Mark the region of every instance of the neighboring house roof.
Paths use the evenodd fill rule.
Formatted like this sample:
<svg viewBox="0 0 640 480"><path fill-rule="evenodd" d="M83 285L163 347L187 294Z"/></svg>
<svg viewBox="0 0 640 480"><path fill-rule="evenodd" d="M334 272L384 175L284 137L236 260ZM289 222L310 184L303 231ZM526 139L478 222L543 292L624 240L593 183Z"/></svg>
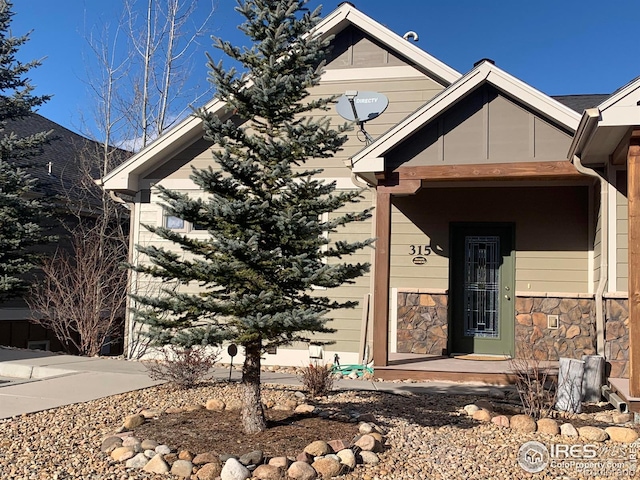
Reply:
<svg viewBox="0 0 640 480"><path fill-rule="evenodd" d="M485 60L476 65L473 69L429 101L422 107L380 137L373 143L356 154L352 159L354 173L369 174L384 171L384 155L407 138L483 84L489 84L533 109L541 115L554 121L571 131L575 131L578 125L580 117L577 112L512 76L496 66L490 61Z"/></svg>
<svg viewBox="0 0 640 480"><path fill-rule="evenodd" d="M610 94L581 94L577 95L553 95L551 97L572 109L581 114L584 110L595 107L605 100L610 97Z"/></svg>
<svg viewBox="0 0 640 480"><path fill-rule="evenodd" d="M14 132L18 137L24 137L42 132L52 132L49 137L51 141L47 144L42 146L42 153L38 155L19 162L32 177L38 180L36 191L47 196L64 195L73 200L74 195L79 192L76 186L83 180L84 169L82 159L91 153L95 154L101 145L78 134L36 113L34 113L24 118L9 121L5 129L6 133ZM91 174L96 177L100 176L99 168L94 168Z"/></svg>
<svg viewBox="0 0 640 480"><path fill-rule="evenodd" d="M407 59L413 66L445 86L458 79L461 75L456 71L358 10L352 5L345 2L323 19L313 30L323 36L333 35L352 25L362 30ZM201 119L191 115L118 167L107 174L103 179L105 189L129 193L133 193L139 191L138 182L140 174L169 160L171 156L203 137ZM226 115L224 102L214 99L204 106L205 110L222 116Z"/></svg>

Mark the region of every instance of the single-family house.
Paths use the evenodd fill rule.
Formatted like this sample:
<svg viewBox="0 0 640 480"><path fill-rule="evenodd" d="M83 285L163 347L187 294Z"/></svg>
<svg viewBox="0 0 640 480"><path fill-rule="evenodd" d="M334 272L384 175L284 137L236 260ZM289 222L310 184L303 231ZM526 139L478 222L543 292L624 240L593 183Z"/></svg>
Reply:
<svg viewBox="0 0 640 480"><path fill-rule="evenodd" d="M510 75L486 58L462 75L415 45L411 35L400 36L346 2L327 15L316 31L322 35L333 35L333 49L319 85L311 93L318 96L375 91L389 98L388 109L365 125L368 137L355 128L344 150L333 159L310 159L309 166L323 168L322 178L335 181L339 189L364 189L365 203L376 207L372 221L349 225L332 239L376 237L375 248L359 253L359 260L372 261L371 274L332 292L336 297L361 300L359 309L336 312L331 323L339 332L319 339L335 341L321 353L331 362L337 354L342 364L358 364L372 359L376 377L453 379L468 378L497 382L507 380L506 370L476 369L474 359L533 358L542 361L593 354L605 355L611 377L632 379L630 389L640 388L640 352L634 354L631 340L640 330L632 321L640 306L629 305L629 292L640 292L640 277L632 279L634 229L626 216L640 215L640 206L631 207L640 190L630 176L640 160L640 106L640 79L612 95L579 95L552 98ZM141 225L164 225L198 237L207 234L193 225L165 215L159 202L155 185L200 195L190 177L191 168L212 165L211 144L202 138L201 120L191 116L104 177L105 189L132 197L132 244L161 243ZM295 345L265 355L265 363L299 365L309 360L309 345ZM436 365L453 355L471 359L466 367ZM233 116L215 99L205 108L224 116ZM142 279L134 276L131 288L146 288ZM336 112L331 112L337 124L343 121Z"/></svg>

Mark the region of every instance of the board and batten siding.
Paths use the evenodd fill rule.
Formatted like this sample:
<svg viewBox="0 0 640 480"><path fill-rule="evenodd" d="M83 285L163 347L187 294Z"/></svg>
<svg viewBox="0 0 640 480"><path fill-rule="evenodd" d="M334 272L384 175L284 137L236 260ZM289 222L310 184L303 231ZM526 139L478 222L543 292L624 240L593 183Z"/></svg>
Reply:
<svg viewBox="0 0 640 480"><path fill-rule="evenodd" d="M402 66L407 63L403 58L389 49L377 40L355 26L349 26L336 35L332 42L332 49L326 64L326 69L345 69L363 67Z"/></svg>
<svg viewBox="0 0 640 480"><path fill-rule="evenodd" d="M588 187L569 186L541 187L521 187L425 188L413 196L395 198L393 202L391 250L391 288L410 288L441 289L449 287L449 238L451 222L507 222L515 224L516 290L522 292L588 292L588 251ZM427 264L415 265L412 261L410 245L431 245L431 254L426 256Z"/></svg>
<svg viewBox="0 0 640 480"><path fill-rule="evenodd" d="M617 280L616 290L619 292L628 292L628 211L627 188L627 170L619 170L616 175L616 220L616 234L615 238L616 242L615 248L616 260L616 272Z"/></svg>
<svg viewBox="0 0 640 480"><path fill-rule="evenodd" d="M452 165L546 161L554 161L565 160L572 136L564 130L549 123L534 112L501 93L488 84L480 87L436 118L432 120L416 134L393 150L388 156L392 169L401 166Z"/></svg>
<svg viewBox="0 0 640 480"><path fill-rule="evenodd" d="M599 189L595 189L595 193L593 194L594 204L594 209L593 213L594 223L593 251L594 265L593 285L592 289L595 291L600 280L601 270L602 248L602 236L603 232L602 225L602 209L601 198L599 193Z"/></svg>

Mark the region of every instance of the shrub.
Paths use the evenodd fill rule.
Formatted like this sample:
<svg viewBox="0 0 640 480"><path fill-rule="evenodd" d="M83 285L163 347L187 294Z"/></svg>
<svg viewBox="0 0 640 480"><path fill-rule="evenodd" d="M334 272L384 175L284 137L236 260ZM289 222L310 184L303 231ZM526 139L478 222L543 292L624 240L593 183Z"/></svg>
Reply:
<svg viewBox="0 0 640 480"><path fill-rule="evenodd" d="M510 360L510 369L514 373L516 380L516 386L524 413L536 419L544 418L549 416L554 407L555 403L557 388L557 381L553 374L552 369L543 362L535 357L533 347L529 342L521 344L527 346L520 349L522 358L514 358Z"/></svg>
<svg viewBox="0 0 640 480"><path fill-rule="evenodd" d="M333 379L331 366L327 365L319 365L316 363L303 367L299 376L305 390L313 397L327 395L333 388L334 377Z"/></svg>
<svg viewBox="0 0 640 480"><path fill-rule="evenodd" d="M179 388L191 388L205 381L210 373L219 355L219 351L213 351L201 346L196 346L189 348L184 348L171 345L163 348L161 359L154 361L150 361L144 362L146 368L149 376L154 380L159 380L166 381Z"/></svg>

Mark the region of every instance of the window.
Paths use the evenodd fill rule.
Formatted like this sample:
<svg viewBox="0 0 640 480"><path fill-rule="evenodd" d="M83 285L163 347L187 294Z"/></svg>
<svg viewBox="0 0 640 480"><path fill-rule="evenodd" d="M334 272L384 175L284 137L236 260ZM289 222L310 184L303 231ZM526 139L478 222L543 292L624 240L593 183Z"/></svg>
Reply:
<svg viewBox="0 0 640 480"><path fill-rule="evenodd" d="M185 230L185 221L182 219L178 217L171 215L165 215L165 227L172 230Z"/></svg>

